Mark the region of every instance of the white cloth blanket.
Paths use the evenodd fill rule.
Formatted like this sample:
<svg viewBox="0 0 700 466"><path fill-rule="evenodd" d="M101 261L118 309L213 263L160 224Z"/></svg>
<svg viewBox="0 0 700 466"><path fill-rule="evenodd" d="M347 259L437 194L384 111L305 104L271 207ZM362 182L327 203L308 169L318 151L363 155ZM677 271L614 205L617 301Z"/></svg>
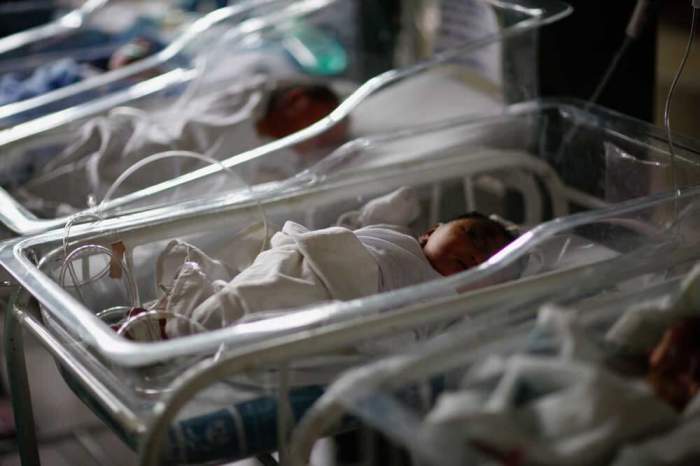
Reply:
<svg viewBox="0 0 700 466"><path fill-rule="evenodd" d="M643 380L617 376L603 362L615 353L618 341L605 342L593 337L588 328L582 325L574 311L548 306L540 310L536 326L528 336L527 354L518 354L508 357L494 355L471 367L462 380L460 390L442 395L425 421L426 435L448 436L458 446L466 445L465 440L478 441L504 454L517 454L526 464L549 465L582 465L605 464L621 446L677 425L681 418L668 403L657 397ZM675 301L677 306L686 307L691 301L693 279L683 285L683 292ZM643 447L659 455L658 443L651 442ZM626 321L639 309L625 312L618 323ZM624 452L624 459L637 458L630 449ZM680 430L677 438L684 438L685 432Z"/></svg>
<svg viewBox="0 0 700 466"><path fill-rule="evenodd" d="M638 444L625 447L611 464L615 466L667 466L696 465L700 459L700 421L700 417L682 424L674 430Z"/></svg>
<svg viewBox="0 0 700 466"><path fill-rule="evenodd" d="M34 210L53 209L57 186L61 187L60 214L85 207L88 196L93 193L99 201L115 180L130 166L149 155L172 150L191 151L219 159L262 145L265 141L257 135L254 124L264 110L270 85L266 76L257 75L234 84L222 90L194 97L182 106L177 105L150 112L118 109L106 116L96 118L85 123L72 143L15 193L20 200ZM129 192L172 178L202 166L203 162L195 159L178 157L167 161L144 166L124 181L123 188ZM259 176L264 180L285 178L296 172L296 157L286 153L275 159L275 173L263 173L271 168L249 167L241 174L249 183Z"/></svg>
<svg viewBox="0 0 700 466"><path fill-rule="evenodd" d="M504 454L514 453L524 460L524 464L551 465L603 465L619 444L671 426L676 422L677 415L670 406L655 397L650 388L642 382L621 378L601 367L564 359L516 355L501 362L499 370L489 373L492 383L479 377L469 378L463 391L442 395L437 405L427 418L426 433L443 437L452 436L457 445L464 445L466 440L479 441Z"/></svg>
<svg viewBox="0 0 700 466"><path fill-rule="evenodd" d="M667 296L659 299L641 303L625 311L623 315L612 327L606 335L606 339L632 352L643 353L651 350L661 338L667 328L686 317L697 316L700 309L700 265L696 265L682 282L679 296Z"/></svg>
<svg viewBox="0 0 700 466"><path fill-rule="evenodd" d="M331 300L350 300L423 282L440 276L429 264L416 240L393 226L373 226L354 231L340 227L311 231L296 223L288 221L271 239L271 248L259 254L251 266L245 269L220 290L214 285L205 287L214 293L197 306L191 306L200 299L171 300L171 306L176 306L179 311L207 329L214 329L233 324L243 318L263 311L283 311ZM166 327L167 336L174 337L188 334L193 329L188 323L180 320L170 320Z"/></svg>

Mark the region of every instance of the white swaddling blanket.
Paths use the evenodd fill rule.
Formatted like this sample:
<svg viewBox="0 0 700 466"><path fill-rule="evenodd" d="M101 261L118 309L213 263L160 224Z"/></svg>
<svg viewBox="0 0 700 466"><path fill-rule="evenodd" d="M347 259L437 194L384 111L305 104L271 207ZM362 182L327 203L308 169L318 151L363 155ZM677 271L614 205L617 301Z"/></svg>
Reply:
<svg viewBox="0 0 700 466"><path fill-rule="evenodd" d="M257 118L262 115L271 85L264 75L255 75L227 87L223 90L192 98L187 103L151 112L139 111L117 111L105 116L92 119L83 125L74 142L43 167L41 171L16 192L17 197L30 208L40 211L50 209L58 185L62 191L58 213L65 213L85 207L88 195L93 194L101 198L112 183L130 166L149 155L172 150L191 151L219 159L262 145L265 141L257 135L254 125ZM165 162L145 166L126 179L123 186L131 192L177 176L202 166L203 162L190 158L178 158ZM264 179L283 178L296 173L296 157L288 156L275 157L275 173L259 175ZM263 171L271 168L255 167Z"/></svg>
<svg viewBox="0 0 700 466"><path fill-rule="evenodd" d="M638 444L623 448L613 462L611 466L672 466L698 464L700 457L700 443L698 439L700 435L700 417L681 425L672 431Z"/></svg>
<svg viewBox="0 0 700 466"><path fill-rule="evenodd" d="M312 231L290 220L271 239L271 248L259 254L253 263L221 288L212 282L205 286L198 280L199 285L192 288L199 298L184 295L178 300L170 299L169 310L190 317L207 329L215 329L232 324L255 313L291 309L331 300L349 300L419 283L440 277L425 258L417 241L397 228L385 225L368 227L353 231L338 226ZM185 335L194 330L186 321L172 319L167 322L166 331L169 337ZM212 295L201 301L202 289L212 291Z"/></svg>
<svg viewBox="0 0 700 466"><path fill-rule="evenodd" d="M527 464L558 465L589 465L606 463L620 446L677 425L681 418L668 403L656 396L650 386L642 380L618 376L605 366L604 361L615 348L592 336L578 319L576 313L549 306L540 311L536 326L528 337L528 351L545 355L519 354L508 357L492 356L470 368L461 384L463 389L442 395L427 418L425 429L441 436L451 436L458 445L465 445L467 440L479 441L504 454L515 453ZM628 449L624 457L635 458ZM651 442L646 448L658 448Z"/></svg>
<svg viewBox="0 0 700 466"><path fill-rule="evenodd" d="M463 445L467 439L480 441L504 454L515 453L527 464L556 465L583 465L602 464L618 444L673 425L678 417L669 405L657 398L642 381L633 381L616 376L602 367L563 359L517 355L501 361L499 370L491 370L490 382L482 377L469 378L464 391L442 395L433 411L428 415L426 428L437 429L444 436L456 436L456 441Z"/></svg>
<svg viewBox="0 0 700 466"><path fill-rule="evenodd" d="M661 338L666 329L670 326L686 317L697 316L700 309L700 265L696 265L684 280L680 287L680 293L676 296L667 296L659 299L641 303L626 311L607 333L606 339L632 351L640 353L650 351Z"/></svg>

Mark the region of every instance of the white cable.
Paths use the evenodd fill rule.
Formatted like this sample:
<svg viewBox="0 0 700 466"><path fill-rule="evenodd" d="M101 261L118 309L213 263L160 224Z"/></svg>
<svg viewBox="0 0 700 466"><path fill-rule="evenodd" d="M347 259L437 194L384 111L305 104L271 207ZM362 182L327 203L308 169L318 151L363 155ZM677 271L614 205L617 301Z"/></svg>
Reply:
<svg viewBox="0 0 700 466"><path fill-rule="evenodd" d="M673 141L671 130L670 113L673 94L684 68L691 50L694 38L695 31L696 13L698 6L700 6L700 0L693 0L693 5L691 21L690 32L683 57L672 82L666 99L664 113L664 125L668 141L671 173L671 182L677 198L674 202L674 218L677 218L678 210L678 201L677 197L679 193L679 189L677 183L677 179Z"/></svg>
<svg viewBox="0 0 700 466"><path fill-rule="evenodd" d="M623 57L632 43L639 38L647 23L650 12L651 4L648 0L638 0L632 15L627 26L624 39L605 71L601 79L591 95L583 107L583 112L589 112L594 104L596 104L609 82ZM579 128L579 123L575 123L564 135L559 150L558 157L562 157L565 149L570 145L577 133Z"/></svg>

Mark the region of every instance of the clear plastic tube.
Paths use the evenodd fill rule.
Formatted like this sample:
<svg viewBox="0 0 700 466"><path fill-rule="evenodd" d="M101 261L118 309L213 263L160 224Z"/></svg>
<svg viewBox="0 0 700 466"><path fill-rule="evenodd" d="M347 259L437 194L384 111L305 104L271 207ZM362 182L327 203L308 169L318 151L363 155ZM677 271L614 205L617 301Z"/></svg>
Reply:
<svg viewBox="0 0 700 466"><path fill-rule="evenodd" d="M673 79L665 102L664 113L664 126L668 142L670 159L671 181L673 189L677 196L680 194L679 190L676 169L676 165L672 131L671 130L671 122L670 117L672 100L674 91L678 83L684 69L694 41L696 18L696 8L692 8L691 24L688 41L680 64ZM677 220L678 214L678 204L677 199L674 210L674 216Z"/></svg>
<svg viewBox="0 0 700 466"><path fill-rule="evenodd" d="M72 262L85 254L92 255L96 252L108 256L110 260L114 260L114 255L109 249L103 246L94 244L89 244L78 247L64 258L59 274L59 282L65 287L66 271L70 272L73 282L72 284L75 288L79 296L84 300L80 291L80 287L92 282L104 276L104 270L102 270L95 276L83 277L82 280L78 279L72 266ZM140 306L137 288L129 267L121 260L116 262L123 272L125 279L125 285L129 301L131 302L132 306L136 307Z"/></svg>

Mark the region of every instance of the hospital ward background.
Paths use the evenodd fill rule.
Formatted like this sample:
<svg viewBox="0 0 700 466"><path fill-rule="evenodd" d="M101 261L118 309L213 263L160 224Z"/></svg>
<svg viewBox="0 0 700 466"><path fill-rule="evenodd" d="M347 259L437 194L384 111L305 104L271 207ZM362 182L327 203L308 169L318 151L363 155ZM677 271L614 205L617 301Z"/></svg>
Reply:
<svg viewBox="0 0 700 466"><path fill-rule="evenodd" d="M697 42L698 0L3 0L0 9L0 465L32 466L198 464L325 466L426 465L700 465L700 96L700 53Z"/></svg>

